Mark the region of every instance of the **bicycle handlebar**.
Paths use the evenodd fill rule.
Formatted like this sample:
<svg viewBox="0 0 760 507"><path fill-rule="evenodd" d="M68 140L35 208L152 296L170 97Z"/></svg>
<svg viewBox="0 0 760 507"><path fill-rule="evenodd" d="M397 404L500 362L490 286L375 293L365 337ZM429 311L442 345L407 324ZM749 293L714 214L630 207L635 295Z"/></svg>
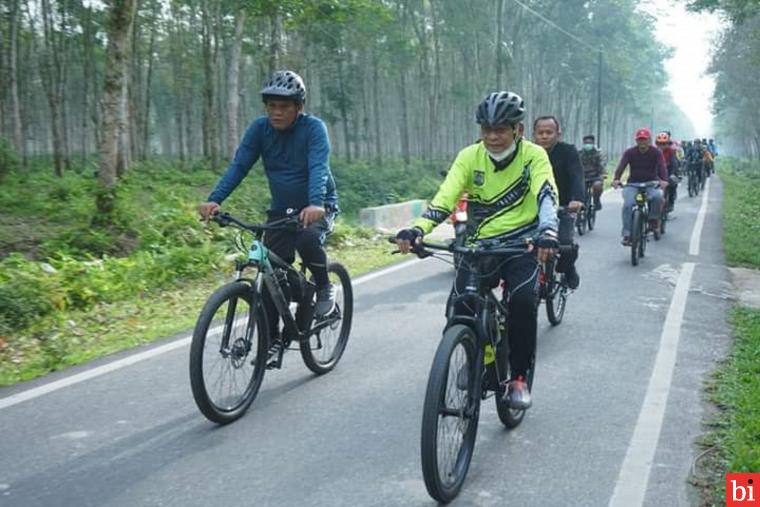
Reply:
<svg viewBox="0 0 760 507"><path fill-rule="evenodd" d="M425 250L433 250L444 251L452 253L459 253L467 256L478 257L505 255L513 255L531 252L534 243L532 239L521 239L519 240L512 240L504 243L498 247L493 248L485 247L472 247L460 246L453 243L449 244L429 243L423 240L421 243L412 247L411 251L422 258L433 254ZM389 236L387 239L389 243L396 244L396 236Z"/></svg>
<svg viewBox="0 0 760 507"><path fill-rule="evenodd" d="M289 216L275 220L266 224L249 224L238 219L226 212L221 212L210 217L211 220L217 223L222 227L233 225L239 228L256 233L263 232L269 230L279 230L297 226L300 222L298 216Z"/></svg>

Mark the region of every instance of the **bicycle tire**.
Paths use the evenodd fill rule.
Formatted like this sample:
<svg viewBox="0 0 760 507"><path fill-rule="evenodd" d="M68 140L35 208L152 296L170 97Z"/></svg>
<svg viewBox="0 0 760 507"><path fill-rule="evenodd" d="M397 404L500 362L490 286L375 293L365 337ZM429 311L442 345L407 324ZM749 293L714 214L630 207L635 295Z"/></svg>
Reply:
<svg viewBox="0 0 760 507"><path fill-rule="evenodd" d="M595 206L591 205L588 210L586 214L587 218L587 227L589 231L593 231L594 227L595 227L596 211Z"/></svg>
<svg viewBox="0 0 760 507"><path fill-rule="evenodd" d="M578 232L579 236L583 236L585 234L587 225L586 212L584 208L583 210L579 211L576 220L576 228Z"/></svg>
<svg viewBox="0 0 760 507"><path fill-rule="evenodd" d="M189 369L192 393L197 406L206 418L218 424L228 424L240 418L252 404L262 383L266 367L268 343L268 328L263 309L256 304L254 294L249 284L244 282L233 282L219 288L209 297L198 318L193 334L190 350ZM221 362L222 369L234 375L236 370L242 372L239 376L248 383L241 395L229 403L221 405L221 400L216 400L211 391L215 386L210 385L204 373L210 375L214 369L214 359ZM244 328L244 335L236 338L232 345L227 342L227 357L220 351L223 345L225 328L234 332L239 319L244 318L235 313L240 299L248 304L247 319ZM208 340L212 333L222 327L222 335L218 348ZM220 326L219 318L215 318L219 309L226 305L231 314L225 312L224 319L225 324ZM250 360L250 352L255 348L250 344L257 330L255 356ZM246 365L252 366L250 375L244 372ZM228 386L237 386L237 382L229 382ZM222 389L226 383L222 382L218 387Z"/></svg>
<svg viewBox="0 0 760 507"><path fill-rule="evenodd" d="M556 326L561 323L565 309L567 296L556 272L555 267L553 262L547 264L548 268L545 274L547 280L546 301L546 309L547 317L552 326Z"/></svg>
<svg viewBox="0 0 760 507"><path fill-rule="evenodd" d="M648 213L644 212L641 216L640 229L640 236L639 249L638 256L640 259L645 257L646 247L647 247L648 223Z"/></svg>
<svg viewBox="0 0 760 507"><path fill-rule="evenodd" d="M341 287L336 292L336 312L341 318L335 322L338 326L329 325L299 344L299 349L305 365L313 372L319 375L327 373L333 370L341 358L345 350L350 334L353 310L353 295L350 277L345 267L338 263L333 262L327 265L328 276L333 273L338 279ZM337 336L333 341L330 331L337 331ZM333 347L328 348L324 343L334 343ZM342 296L342 302L338 301L339 296ZM314 323L318 322L315 316Z"/></svg>
<svg viewBox="0 0 760 507"><path fill-rule="evenodd" d="M632 217L631 236L631 262L633 266L637 266L639 261L639 244L643 239L641 236L641 223L642 219L641 212L638 208L634 208Z"/></svg>
<svg viewBox="0 0 760 507"><path fill-rule="evenodd" d="M481 379L477 379L477 386L475 372L483 370L474 363L478 357L476 350L477 341L474 331L468 326L457 324L446 329L434 357L426 389L421 428L421 460L423 476L427 491L431 497L440 502L447 503L455 498L463 485L473 454L479 417L481 388ZM461 441L458 446L445 447L439 440L446 437L448 423L457 423L452 435L461 435ZM448 388L452 390L454 395L459 395L459 407L449 407ZM460 371L468 371L466 382L467 391L458 388ZM453 365L457 370L452 376L450 369L452 358L463 359L463 364ZM447 468L442 473L441 465Z"/></svg>

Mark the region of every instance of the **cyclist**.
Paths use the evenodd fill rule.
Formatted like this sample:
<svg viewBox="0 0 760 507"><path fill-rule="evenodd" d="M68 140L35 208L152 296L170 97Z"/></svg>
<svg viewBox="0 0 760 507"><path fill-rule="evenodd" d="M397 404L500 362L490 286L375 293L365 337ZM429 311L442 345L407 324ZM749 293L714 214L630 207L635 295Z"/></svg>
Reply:
<svg viewBox="0 0 760 507"><path fill-rule="evenodd" d="M581 150L579 150L579 155L584 171L584 177L587 182L592 182L594 207L597 211L602 209L600 198L603 191L603 181L607 176L605 169L606 164L606 160L602 151L595 144L595 136L590 134L583 137L583 142Z"/></svg>
<svg viewBox="0 0 760 507"><path fill-rule="evenodd" d="M708 141L708 148L711 153L714 159L718 156L718 151L717 146L712 138L711 137Z"/></svg>
<svg viewBox="0 0 760 507"><path fill-rule="evenodd" d="M271 194L271 207L267 212L268 221L276 220L297 212L302 226L296 230L270 231L265 234L264 243L285 261L293 263L296 249L313 276L317 287L316 315L323 316L330 314L334 307L335 291L328 278L324 240L332 230L335 216L338 211L336 188L329 165L330 146L326 126L319 118L303 112L306 90L302 78L292 70L275 71L260 91L266 114L251 122L229 166L206 201L199 206L199 213L205 219L218 211L221 204L243 180L258 159L262 158ZM265 290L264 301L270 323L277 322L278 315L270 295ZM272 325L274 335L278 326Z"/></svg>
<svg viewBox="0 0 760 507"><path fill-rule="evenodd" d="M704 164L704 149L701 143L700 139L696 138L693 142L688 156L687 157L690 168L694 173L696 175L697 181L701 183L705 178L704 171L705 171Z"/></svg>
<svg viewBox="0 0 760 507"><path fill-rule="evenodd" d="M665 200L669 212L673 211L675 202L677 195L677 188L679 180L679 163L676 152L669 134L666 132L661 132L656 137L656 143L657 147L662 153L665 160L668 176L669 185L665 190Z"/></svg>
<svg viewBox="0 0 760 507"><path fill-rule="evenodd" d="M396 236L399 250L404 253L447 218L463 191L468 191L469 205L468 241L477 245L496 245L505 240L536 237L538 262L548 261L558 248L556 207L558 198L550 164L545 150L523 138L525 109L523 100L514 92L500 91L489 94L477 107L476 120L481 129L481 140L460 151L440 188L425 212L410 228L400 230ZM513 408L524 409L531 406L531 396L525 378L532 362L536 344L538 267L534 255L524 254L499 261L499 277L505 280L510 291L508 333L511 373L506 389L508 400ZM458 271L451 295L464 291L469 273L466 265ZM468 308L456 308L458 313Z"/></svg>
<svg viewBox="0 0 760 507"><path fill-rule="evenodd" d="M647 188L647 197L650 207L650 228L654 230L658 228L663 202L663 190L667 185L668 177L663 154L656 148L651 145L651 132L645 128L641 128L635 131L636 146L626 149L614 173L612 186L616 188L621 186L620 178L626 167L631 166L627 183L640 183L658 181L660 188ZM626 187L623 192L624 202L622 212L622 244L630 247L632 210L635 204L636 188Z"/></svg>
<svg viewBox="0 0 760 507"><path fill-rule="evenodd" d="M703 146L703 161L705 176L709 177L713 171L714 167L714 158L712 153L709 148L709 145L705 144Z"/></svg>
<svg viewBox="0 0 760 507"><path fill-rule="evenodd" d="M577 150L573 145L560 141L562 131L558 119L554 116L542 116L534 119L533 130L533 138L535 143L543 147L548 153L559 195L559 204L566 209L559 214L559 232L560 254L557 266L557 272L564 273L568 286L572 289L577 289L580 281L575 264L578 254L578 246L573 240L576 217L575 213L581 209L585 195L584 172Z"/></svg>

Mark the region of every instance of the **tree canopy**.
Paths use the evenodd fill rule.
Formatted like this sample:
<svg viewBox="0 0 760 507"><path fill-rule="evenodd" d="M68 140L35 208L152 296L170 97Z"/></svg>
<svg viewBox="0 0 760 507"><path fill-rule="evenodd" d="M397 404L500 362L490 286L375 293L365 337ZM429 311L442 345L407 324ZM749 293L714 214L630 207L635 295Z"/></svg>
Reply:
<svg viewBox="0 0 760 507"><path fill-rule="evenodd" d="M129 160L162 153L186 159L203 155L216 168L229 158L246 125L261 112L259 89L269 73L278 68L291 68L304 76L308 90L307 108L328 123L335 156L347 159L446 159L475 138L474 109L486 92L507 88L524 96L530 117L553 113L562 120L566 140L577 143L583 134L596 132L599 48L602 52L602 103L601 144L613 153L630 143L633 130L640 126L669 129L682 136L691 136L691 125L665 92L666 76L663 63L670 53L653 35L653 20L629 0L245 0L141 0L131 29L125 83L122 93L118 125L120 164L128 168ZM0 5L2 81L0 88L0 134L13 142L21 154L54 154L57 172L69 169L71 157L96 153L100 142L110 10L124 2L93 3L80 0L1 0Z"/></svg>

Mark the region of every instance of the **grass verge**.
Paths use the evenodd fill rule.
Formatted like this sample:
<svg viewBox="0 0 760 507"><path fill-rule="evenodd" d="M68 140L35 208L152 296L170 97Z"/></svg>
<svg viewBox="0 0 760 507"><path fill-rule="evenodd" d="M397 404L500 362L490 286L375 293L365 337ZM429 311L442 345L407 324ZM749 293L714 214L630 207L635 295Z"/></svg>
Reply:
<svg viewBox="0 0 760 507"><path fill-rule="evenodd" d="M12 347L0 337L0 386L10 385L116 352L178 333L191 330L204 302L216 287L231 280L232 268L231 263L229 271L194 281L181 288L145 294L137 299L97 305L86 310L69 312L52 318L43 319L23 331L29 335L13 341L19 346ZM377 237L353 237L344 239L338 248L328 248L329 257L346 265L353 279L368 272L402 260L401 256L390 256L392 247Z"/></svg>
<svg viewBox="0 0 760 507"><path fill-rule="evenodd" d="M731 310L730 320L734 342L729 356L720 365L706 387L707 396L716 409L706 422L709 431L698 443L704 448L698 461L693 482L700 490L702 505L725 505L725 473L730 472L760 472L760 309L737 306ZM742 266L756 269L760 268L760 225L757 220L760 209L760 163L723 159L717 167L724 189L722 205L724 230L723 239L727 263L732 266Z"/></svg>

